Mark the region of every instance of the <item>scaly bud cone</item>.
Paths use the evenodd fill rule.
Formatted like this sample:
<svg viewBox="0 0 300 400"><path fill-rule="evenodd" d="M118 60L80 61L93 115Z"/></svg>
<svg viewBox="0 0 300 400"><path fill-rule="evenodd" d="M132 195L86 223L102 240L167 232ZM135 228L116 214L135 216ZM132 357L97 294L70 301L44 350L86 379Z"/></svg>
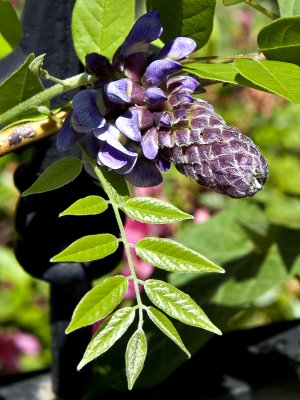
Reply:
<svg viewBox="0 0 300 400"><path fill-rule="evenodd" d="M268 172L268 164L258 149L249 137L245 136L235 127L228 127L220 116L216 114L208 103L196 99L186 110L186 118L182 118L183 123L178 122L168 130L164 128L159 130L159 137L160 155L170 162L174 164L181 173L194 179L200 184L222 194L237 198L252 196L261 189L266 181Z"/></svg>

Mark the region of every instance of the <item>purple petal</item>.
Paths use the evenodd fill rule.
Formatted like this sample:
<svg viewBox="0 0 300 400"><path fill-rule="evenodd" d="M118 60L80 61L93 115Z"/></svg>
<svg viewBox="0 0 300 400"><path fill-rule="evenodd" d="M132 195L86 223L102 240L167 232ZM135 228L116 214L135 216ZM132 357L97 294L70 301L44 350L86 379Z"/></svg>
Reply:
<svg viewBox="0 0 300 400"><path fill-rule="evenodd" d="M188 91L193 93L200 84L200 82L196 79L190 76L173 76L175 77L170 77L167 82L167 85L168 93L174 93L179 91L179 92L183 90Z"/></svg>
<svg viewBox="0 0 300 400"><path fill-rule="evenodd" d="M164 92L164 91L157 87L149 87L151 88L147 88L145 92L147 101L150 104L155 104L164 102L168 99L167 98Z"/></svg>
<svg viewBox="0 0 300 400"><path fill-rule="evenodd" d="M104 165L111 169L116 170L116 172L123 174L131 171L135 164L137 159L137 152L132 152L128 150L123 147L124 152L119 150L107 143L103 143L100 148L97 161L99 165Z"/></svg>
<svg viewBox="0 0 300 400"><path fill-rule="evenodd" d="M152 126L143 136L141 142L142 149L144 156L148 159L152 160L157 156L158 152L158 134L157 130L153 127Z"/></svg>
<svg viewBox="0 0 300 400"><path fill-rule="evenodd" d="M93 129L101 127L106 123L105 118L101 115L97 106L97 102L98 92L95 90L82 90L74 96L72 106L81 125L82 125L88 128Z"/></svg>
<svg viewBox="0 0 300 400"><path fill-rule="evenodd" d="M127 181L135 186L140 187L148 187L155 186L161 183L163 178L160 172L154 162L146 159L140 156L137 161L134 168L131 172L124 175Z"/></svg>
<svg viewBox="0 0 300 400"><path fill-rule="evenodd" d="M65 151L69 149L73 144L84 136L84 134L75 132L71 125L71 119L73 112L74 111L70 111L65 120L57 136L56 141L57 150L60 151Z"/></svg>
<svg viewBox="0 0 300 400"><path fill-rule="evenodd" d="M147 52L148 44L160 37L163 30L159 18L159 11L152 11L146 14L145 14L138 19L129 33L124 43L123 52L125 56L133 53L140 52Z"/></svg>
<svg viewBox="0 0 300 400"><path fill-rule="evenodd" d="M159 120L158 124L159 126L170 127L172 124L172 114L170 112L164 111L166 112L163 112Z"/></svg>
<svg viewBox="0 0 300 400"><path fill-rule="evenodd" d="M196 43L193 39L185 37L177 37L168 42L161 50L158 54L157 58L161 59L164 58L168 58L176 60L181 60L185 58L196 49Z"/></svg>
<svg viewBox="0 0 300 400"><path fill-rule="evenodd" d="M123 146L119 140L120 139L124 138L124 137L118 129L112 124L106 124L104 128L100 128L94 131L94 136L103 142L106 142L117 150L129 156L135 156L136 152L135 151L131 151L127 148Z"/></svg>
<svg viewBox="0 0 300 400"><path fill-rule="evenodd" d="M179 70L183 67L181 65L179 62L171 60L156 60L151 63L146 70L145 76L146 76L147 83L150 85L157 86L164 78L170 74Z"/></svg>
<svg viewBox="0 0 300 400"><path fill-rule="evenodd" d="M147 60L148 54L144 52L140 52L138 53L134 53L127 56L126 55L125 61L124 72L125 76L135 81L139 81L141 79L145 72L147 65Z"/></svg>
<svg viewBox="0 0 300 400"><path fill-rule="evenodd" d="M130 102L133 104L143 104L145 101L145 89L141 86L136 83L129 80L127 88L127 92L130 99Z"/></svg>
<svg viewBox="0 0 300 400"><path fill-rule="evenodd" d="M114 102L112 103L119 104L130 103L130 99L128 96L127 91L127 87L129 82L130 81L126 78L111 82L105 85L104 88L105 93L109 101Z"/></svg>
<svg viewBox="0 0 300 400"><path fill-rule="evenodd" d="M91 132L91 128L87 128L87 127L82 125L79 120L77 115L73 110L73 116L72 114L71 123L70 121L72 128L73 126L74 131L78 133L85 134Z"/></svg>
<svg viewBox="0 0 300 400"><path fill-rule="evenodd" d="M159 169L164 172L168 171L170 168L170 162L161 157L159 157L156 159L156 163Z"/></svg>
<svg viewBox="0 0 300 400"><path fill-rule="evenodd" d="M141 139L141 132L138 125L139 125L138 116L138 112L134 110L128 110L126 113L121 116L117 118L116 123L117 128L119 129L121 133L122 133L130 139L134 140L135 141L140 141Z"/></svg>
<svg viewBox="0 0 300 400"><path fill-rule="evenodd" d="M104 56L97 53L90 53L85 56L86 65L86 69L87 73L94 75L95 75L101 78L101 81L106 82L110 80L114 74L114 70L108 59Z"/></svg>
<svg viewBox="0 0 300 400"><path fill-rule="evenodd" d="M189 106L194 102L194 98L189 94L184 92L182 93L178 93L172 94L169 98L169 103L173 106L171 107L175 107L182 106L180 107Z"/></svg>

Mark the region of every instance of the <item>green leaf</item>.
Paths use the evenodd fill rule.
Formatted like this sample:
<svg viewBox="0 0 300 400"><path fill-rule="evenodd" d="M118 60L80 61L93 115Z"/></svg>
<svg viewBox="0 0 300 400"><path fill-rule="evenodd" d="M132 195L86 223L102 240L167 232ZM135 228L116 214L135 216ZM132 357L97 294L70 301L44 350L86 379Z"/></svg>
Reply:
<svg viewBox="0 0 300 400"><path fill-rule="evenodd" d="M54 190L64 186L74 180L80 173L82 169L82 161L75 157L65 157L50 165L38 178L27 190L22 193L22 197L29 195L38 193L42 193Z"/></svg>
<svg viewBox="0 0 300 400"><path fill-rule="evenodd" d="M0 0L0 58L2 58L9 54L19 43L22 37L22 27L19 20L14 8L8 0Z"/></svg>
<svg viewBox="0 0 300 400"><path fill-rule="evenodd" d="M174 272L224 272L224 270L200 254L173 240L160 238L142 238L134 247L137 254L140 258L149 264L167 271Z"/></svg>
<svg viewBox="0 0 300 400"><path fill-rule="evenodd" d="M128 389L131 390L143 367L147 352L147 341L144 333L142 329L138 329L132 336L129 341L126 350L125 361L126 359L126 373L128 384Z"/></svg>
<svg viewBox="0 0 300 400"><path fill-rule="evenodd" d="M3 113L9 109L15 106L21 102L43 90L43 87L40 81L29 69L29 65L34 58L32 53L21 66L15 71L5 80L1 83L0 90L0 113Z"/></svg>
<svg viewBox="0 0 300 400"><path fill-rule="evenodd" d="M182 341L176 329L170 320L162 313L158 310L151 306L147 308L147 312L149 317L154 324L167 336L186 353L189 358L191 357L190 353L189 352Z"/></svg>
<svg viewBox="0 0 300 400"><path fill-rule="evenodd" d="M131 218L138 221L147 223L158 224L172 223L188 219L192 219L194 217L180 210L176 207L166 202L150 197L135 197L126 201L126 202L122 208L125 213Z"/></svg>
<svg viewBox="0 0 300 400"><path fill-rule="evenodd" d="M280 12L281 17L285 17L295 15L300 15L300 4L299 0L278 0L278 1Z"/></svg>
<svg viewBox="0 0 300 400"><path fill-rule="evenodd" d="M198 48L204 47L210 36L212 31L216 0L162 0L147 0L147 10L159 10L160 12L162 25L164 29L161 39L166 42L179 36L186 36L195 40Z"/></svg>
<svg viewBox="0 0 300 400"><path fill-rule="evenodd" d="M300 15L298 16L281 18L274 21L262 29L259 33L257 39L258 46L265 56L270 60L274 60L297 64L300 65Z"/></svg>
<svg viewBox="0 0 300 400"><path fill-rule="evenodd" d="M192 300L190 296L171 285L160 280L150 279L145 282L144 287L147 295L154 304L170 316L186 324L204 329L217 334L222 334L220 330L215 326L211 322L200 307Z"/></svg>
<svg viewBox="0 0 300 400"><path fill-rule="evenodd" d="M65 210L59 214L59 216L72 215L80 216L87 215L95 215L104 212L107 208L108 206L106 200L99 196L91 195L80 199L75 202Z"/></svg>
<svg viewBox="0 0 300 400"><path fill-rule="evenodd" d="M229 6L237 4L242 2L245 0L223 0L223 4L226 6Z"/></svg>
<svg viewBox="0 0 300 400"><path fill-rule="evenodd" d="M294 64L277 61L259 61L243 59L239 59L235 61L235 66L240 74L247 79L259 86L283 97L294 103L300 103L300 67Z"/></svg>
<svg viewBox="0 0 300 400"><path fill-rule="evenodd" d="M237 71L233 64L209 64L199 63L193 62L195 63L188 63L183 65L185 70L194 74L201 78L225 82L232 83L236 84L235 75L236 77Z"/></svg>
<svg viewBox="0 0 300 400"><path fill-rule="evenodd" d="M127 184L123 176L115 173L115 172L107 170L109 169L105 167L101 168L101 172L105 180L105 190L109 196L109 197L113 199L115 203L120 204L122 204L127 201L130 197Z"/></svg>
<svg viewBox="0 0 300 400"><path fill-rule="evenodd" d="M120 303L124 297L128 287L128 280L123 276L115 276L106 279L90 290L81 300L75 309L70 323L66 330L66 334L85 326L90 325L104 318L114 310Z"/></svg>
<svg viewBox="0 0 300 400"><path fill-rule="evenodd" d="M111 348L114 344L127 330L133 321L135 316L135 310L131 307L126 307L117 311L110 317L102 323L87 347L82 359L78 365L77 370L79 370L85 365Z"/></svg>
<svg viewBox="0 0 300 400"><path fill-rule="evenodd" d="M134 0L76 0L72 16L72 33L75 50L82 63L85 64L85 55L94 52L104 55L110 59L114 53L123 42L130 30L134 22Z"/></svg>
<svg viewBox="0 0 300 400"><path fill-rule="evenodd" d="M53 262L84 262L96 260L101 259L115 252L118 246L118 241L116 237L110 234L95 234L82 237L71 244L65 249L61 252L54 256L51 260Z"/></svg>

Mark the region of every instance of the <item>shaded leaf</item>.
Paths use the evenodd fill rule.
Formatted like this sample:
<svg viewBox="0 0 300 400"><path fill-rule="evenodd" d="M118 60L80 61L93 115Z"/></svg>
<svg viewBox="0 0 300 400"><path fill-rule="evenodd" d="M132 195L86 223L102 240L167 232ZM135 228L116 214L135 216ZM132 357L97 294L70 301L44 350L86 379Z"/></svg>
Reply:
<svg viewBox="0 0 300 400"><path fill-rule="evenodd" d="M176 207L166 202L150 197L135 197L130 199L126 202L122 208L125 213L131 218L138 221L148 223L158 224L162 224L176 222L188 219L192 219L194 217L180 210Z"/></svg>
<svg viewBox="0 0 300 400"><path fill-rule="evenodd" d="M132 336L129 341L126 350L125 361L126 359L126 373L128 384L128 389L131 390L143 367L147 352L147 341L144 333L142 329L138 329Z"/></svg>
<svg viewBox="0 0 300 400"><path fill-rule="evenodd" d="M79 215L77 216L86 215L95 215L104 212L107 208L108 206L106 200L99 196L92 195L84 198L80 199L75 202L65 210L59 214L59 216L72 215Z"/></svg>
<svg viewBox="0 0 300 400"><path fill-rule="evenodd" d="M147 10L159 10L160 12L162 25L164 29L161 39L165 42L167 42L179 36L186 36L195 40L198 48L204 47L210 36L212 31L216 0L163 0L147 0Z"/></svg>
<svg viewBox="0 0 300 400"><path fill-rule="evenodd" d="M226 6L229 6L237 4L242 2L245 0L223 0L223 4Z"/></svg>
<svg viewBox="0 0 300 400"><path fill-rule="evenodd" d="M84 262L96 260L101 259L115 252L118 246L118 241L116 237L110 234L95 234L82 237L71 244L65 249L61 252L54 256L51 260L53 262L63 262L67 261L72 262Z"/></svg>
<svg viewBox="0 0 300 400"><path fill-rule="evenodd" d="M1 83L0 90L0 113L3 113L9 109L15 106L21 102L43 90L43 87L40 81L29 69L29 65L34 58L32 53L21 66L15 71L5 80Z"/></svg>
<svg viewBox="0 0 300 400"><path fill-rule="evenodd" d="M15 10L10 1L6 0L0 0L0 58L2 58L9 54L18 44L22 37L22 27L19 20Z"/></svg>
<svg viewBox="0 0 300 400"><path fill-rule="evenodd" d="M55 162L48 167L28 189L22 193L22 197L29 195L38 193L42 193L57 189L69 183L75 179L80 173L82 169L82 164L81 160L75 157L65 157Z"/></svg>
<svg viewBox="0 0 300 400"><path fill-rule="evenodd" d="M149 317L154 324L167 336L186 353L189 358L191 357L190 353L189 352L182 341L176 329L170 320L162 313L158 310L151 306L147 308L147 312Z"/></svg>
<svg viewBox="0 0 300 400"><path fill-rule="evenodd" d="M128 280L123 276L115 276L106 279L90 290L81 300L75 309L70 323L65 332L69 333L77 329L94 323L104 318L118 306L122 300L128 288Z"/></svg>
<svg viewBox="0 0 300 400"><path fill-rule="evenodd" d="M77 0L74 7L72 17L72 33L75 50L82 63L85 64L85 55L94 52L105 55L106 57L111 58L115 52L122 43L129 32L134 22L134 0Z"/></svg>
<svg viewBox="0 0 300 400"><path fill-rule="evenodd" d="M240 74L257 85L269 91L284 97L294 103L300 103L300 67L294 64L277 61L259 61L243 59L237 59L234 64Z"/></svg>
<svg viewBox="0 0 300 400"><path fill-rule="evenodd" d="M225 82L232 83L236 84L235 75L236 77L237 71L233 64L208 64L193 62L195 63L187 63L183 65L185 70L194 74L201 78Z"/></svg>
<svg viewBox="0 0 300 400"><path fill-rule="evenodd" d="M115 173L115 172L107 170L109 169L105 167L101 168L101 172L105 180L105 190L109 197L113 199L115 203L120 204L122 204L130 198L130 194L129 193L127 184L123 176Z"/></svg>
<svg viewBox="0 0 300 400"><path fill-rule="evenodd" d="M160 280L150 279L145 282L144 287L147 295L154 304L170 316L188 325L189 325L204 329L217 334L221 334L220 330L215 326L211 322L200 307L192 300L190 296L171 285Z"/></svg>
<svg viewBox="0 0 300 400"><path fill-rule="evenodd" d="M167 271L174 272L224 272L224 270L200 254L173 240L161 238L142 238L134 247L137 254L140 258L149 264Z"/></svg>
<svg viewBox="0 0 300 400"><path fill-rule="evenodd" d="M114 344L127 330L133 321L135 316L135 310L131 307L126 307L117 311L110 317L105 321L103 322L93 337L86 350L83 357L78 366L76 370L79 370L85 365L111 348Z"/></svg>
<svg viewBox="0 0 300 400"><path fill-rule="evenodd" d="M270 60L284 61L290 63L300 64L300 16L281 18L274 21L263 28L259 33L257 39L258 46L265 56Z"/></svg>
<svg viewBox="0 0 300 400"><path fill-rule="evenodd" d="M295 15L300 15L300 4L299 0L277 0L278 2L281 17L283 17Z"/></svg>

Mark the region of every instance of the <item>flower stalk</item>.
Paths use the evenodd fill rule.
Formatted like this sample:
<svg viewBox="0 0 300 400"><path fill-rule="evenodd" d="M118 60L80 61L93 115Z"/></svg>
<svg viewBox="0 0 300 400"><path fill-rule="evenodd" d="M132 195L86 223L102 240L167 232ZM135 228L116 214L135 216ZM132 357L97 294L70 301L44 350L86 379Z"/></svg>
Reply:
<svg viewBox="0 0 300 400"><path fill-rule="evenodd" d="M42 105L45 102L51 99L78 87L91 84L94 80L94 78L86 73L82 73L69 78L68 78L57 84L41 92L22 102L16 106L5 112L0 115L0 126L7 124L18 117L23 113L34 107Z"/></svg>

